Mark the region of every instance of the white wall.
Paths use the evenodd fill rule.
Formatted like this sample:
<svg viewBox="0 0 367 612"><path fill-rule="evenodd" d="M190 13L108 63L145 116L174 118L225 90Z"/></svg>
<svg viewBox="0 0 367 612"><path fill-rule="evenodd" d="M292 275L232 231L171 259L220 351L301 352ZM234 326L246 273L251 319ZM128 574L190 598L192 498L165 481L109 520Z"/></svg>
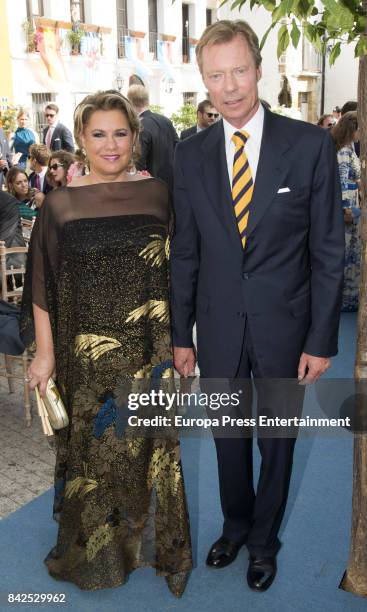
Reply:
<svg viewBox="0 0 367 612"><path fill-rule="evenodd" d="M325 112L330 112L337 105L341 107L347 100L357 100L358 68L358 59L354 58L354 45L343 45L341 54L337 59L334 65L330 67L327 59L325 75Z"/></svg>

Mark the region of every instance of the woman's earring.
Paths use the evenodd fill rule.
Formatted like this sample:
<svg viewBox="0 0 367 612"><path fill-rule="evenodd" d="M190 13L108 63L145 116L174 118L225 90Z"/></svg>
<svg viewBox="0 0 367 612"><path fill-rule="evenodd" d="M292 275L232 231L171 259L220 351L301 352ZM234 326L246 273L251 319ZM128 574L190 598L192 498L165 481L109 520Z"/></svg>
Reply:
<svg viewBox="0 0 367 612"><path fill-rule="evenodd" d="M135 146L135 142L132 147L131 158L128 166L126 172L130 175L135 175L137 172L135 165L135 163L134 156L136 147Z"/></svg>

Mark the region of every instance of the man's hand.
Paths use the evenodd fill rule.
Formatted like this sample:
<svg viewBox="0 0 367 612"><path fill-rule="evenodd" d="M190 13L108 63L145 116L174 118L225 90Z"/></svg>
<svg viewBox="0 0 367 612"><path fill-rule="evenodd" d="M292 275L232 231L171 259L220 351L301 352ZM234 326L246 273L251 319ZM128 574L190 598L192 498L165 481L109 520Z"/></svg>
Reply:
<svg viewBox="0 0 367 612"><path fill-rule="evenodd" d="M180 375L186 378L191 375L194 375L196 362L195 353L193 348L173 347L174 365L175 368Z"/></svg>
<svg viewBox="0 0 367 612"><path fill-rule="evenodd" d="M312 356L306 353L302 353L299 364L298 369L298 379L303 385L310 384L314 382L330 367L331 363L330 359L321 357Z"/></svg>
<svg viewBox="0 0 367 612"><path fill-rule="evenodd" d="M7 161L3 159L0 159L0 168L8 167L7 166Z"/></svg>

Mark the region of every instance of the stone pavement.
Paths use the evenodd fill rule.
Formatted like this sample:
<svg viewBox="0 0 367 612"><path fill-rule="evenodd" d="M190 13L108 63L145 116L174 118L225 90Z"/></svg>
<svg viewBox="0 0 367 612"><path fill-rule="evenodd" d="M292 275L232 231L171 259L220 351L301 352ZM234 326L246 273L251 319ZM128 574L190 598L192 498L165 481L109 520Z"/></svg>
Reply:
<svg viewBox="0 0 367 612"><path fill-rule="evenodd" d="M55 460L55 456L46 437L43 433L37 410L34 394L32 393L32 426L27 428L24 416L22 383L16 379L15 383L16 391L12 394L8 394L8 386L5 378L0 377L0 520L27 503L48 489L53 485L53 472Z"/></svg>

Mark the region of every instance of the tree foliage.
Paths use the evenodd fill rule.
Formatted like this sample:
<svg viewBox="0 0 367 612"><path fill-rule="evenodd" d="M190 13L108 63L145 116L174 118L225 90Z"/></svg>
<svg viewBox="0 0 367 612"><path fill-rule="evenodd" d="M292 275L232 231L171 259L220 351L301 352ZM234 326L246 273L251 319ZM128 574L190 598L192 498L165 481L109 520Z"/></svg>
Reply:
<svg viewBox="0 0 367 612"><path fill-rule="evenodd" d="M260 46L263 47L269 34L279 23L277 53L279 58L285 51L291 42L295 48L299 45L302 30L306 37L320 53L326 54L329 50L329 62L331 66L340 54L342 42L355 44L355 57L360 57L367 54L367 38L365 34L366 22L366 14L361 2L357 0L312 0L254 0L223 0L221 6L230 2L232 9L238 9L247 4L252 8L261 6L271 14L272 22L262 38Z"/></svg>

